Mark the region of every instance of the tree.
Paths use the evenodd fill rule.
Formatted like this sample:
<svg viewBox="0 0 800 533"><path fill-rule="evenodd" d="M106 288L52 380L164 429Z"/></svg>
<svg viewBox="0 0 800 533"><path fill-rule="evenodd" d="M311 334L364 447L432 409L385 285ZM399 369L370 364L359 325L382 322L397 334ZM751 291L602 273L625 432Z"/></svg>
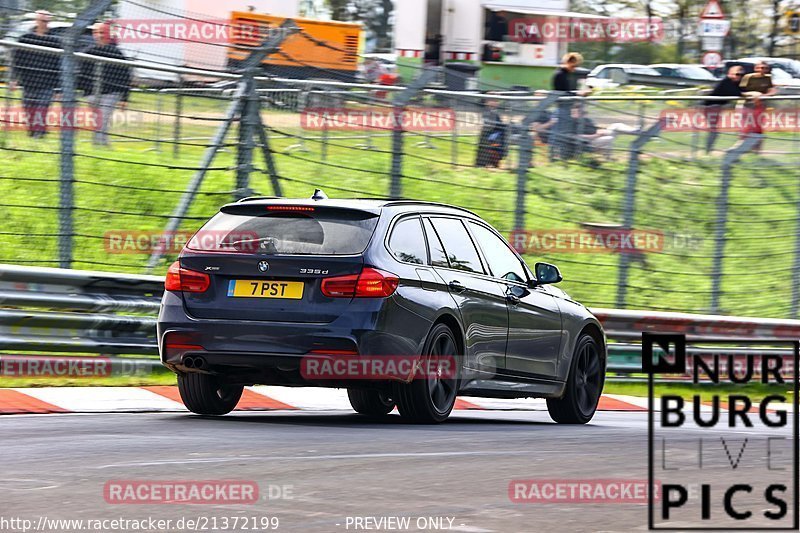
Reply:
<svg viewBox="0 0 800 533"><path fill-rule="evenodd" d="M781 0L772 0L771 4L772 12L772 17L770 31L767 44L767 56L774 56L777 37L778 37L780 21L782 15Z"/></svg>
<svg viewBox="0 0 800 533"><path fill-rule="evenodd" d="M351 3L351 0L327 0L327 4L331 11L331 16L333 20L344 21L349 21L349 7Z"/></svg>
<svg viewBox="0 0 800 533"><path fill-rule="evenodd" d="M334 20L354 22L361 22L369 33L375 38L377 49L391 49L391 17L394 10L393 0L326 0Z"/></svg>
<svg viewBox="0 0 800 533"><path fill-rule="evenodd" d="M86 9L90 4L92 0L31 0L28 4L32 11L43 9L49 11L58 17L62 17L79 13Z"/></svg>

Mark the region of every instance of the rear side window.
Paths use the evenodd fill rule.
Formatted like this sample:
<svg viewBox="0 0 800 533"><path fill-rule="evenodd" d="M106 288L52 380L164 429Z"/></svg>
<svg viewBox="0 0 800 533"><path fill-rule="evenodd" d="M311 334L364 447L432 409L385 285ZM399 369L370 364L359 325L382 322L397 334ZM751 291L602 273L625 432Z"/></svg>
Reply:
<svg viewBox="0 0 800 533"><path fill-rule="evenodd" d="M432 223L444 246L450 264L450 268L476 273L484 273L480 260L479 255L466 229L461 221L453 218L433 218Z"/></svg>
<svg viewBox="0 0 800 533"><path fill-rule="evenodd" d="M427 235L427 240L430 252L431 266L438 267L449 268L449 263L442 244L429 219L425 218L424 221L425 232Z"/></svg>
<svg viewBox="0 0 800 533"><path fill-rule="evenodd" d="M366 249L377 224L378 216L363 211L340 209L327 209L309 213L303 212L278 212L255 216L248 214L220 213L210 220L187 244L187 248L199 251L223 251L266 254L322 255L349 255L360 254Z"/></svg>
<svg viewBox="0 0 800 533"><path fill-rule="evenodd" d="M389 247L393 255L400 261L416 264L423 265L427 263L427 251L425 243L425 238L420 221L419 217L409 217L401 220L394 225L389 242Z"/></svg>

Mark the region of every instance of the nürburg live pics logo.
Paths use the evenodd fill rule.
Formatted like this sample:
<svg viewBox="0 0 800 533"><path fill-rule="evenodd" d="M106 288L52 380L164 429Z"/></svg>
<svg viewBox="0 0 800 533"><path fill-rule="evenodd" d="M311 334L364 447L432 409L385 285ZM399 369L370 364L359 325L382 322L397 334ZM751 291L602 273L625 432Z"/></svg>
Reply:
<svg viewBox="0 0 800 533"><path fill-rule="evenodd" d="M650 530L710 531L751 531L798 530L800 519L798 512L798 357L800 342L783 340L729 340L692 338L690 346L685 335L644 333L642 340L643 371L648 374L649 391L648 436L649 500L648 505L648 525ZM655 498L656 487L661 489Z"/></svg>

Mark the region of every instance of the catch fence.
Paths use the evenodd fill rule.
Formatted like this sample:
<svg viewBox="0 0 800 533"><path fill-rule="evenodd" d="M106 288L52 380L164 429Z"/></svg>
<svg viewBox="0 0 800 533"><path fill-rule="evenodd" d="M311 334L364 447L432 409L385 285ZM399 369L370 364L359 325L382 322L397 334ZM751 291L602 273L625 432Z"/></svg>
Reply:
<svg viewBox="0 0 800 533"><path fill-rule="evenodd" d="M601 92L582 97L498 86L479 91L452 90L454 73L436 68L421 69L393 85L343 78L336 65L310 67L298 59L296 78L289 64L276 73L263 63L292 42L328 52L340 46L314 37L291 24L264 34L234 69L223 63L231 44L197 42L191 66L177 66L177 47L143 48L120 41L125 59L99 56L80 46L86 30L74 31L74 46L44 47L9 38L0 43L10 59L23 50L40 57L57 57L56 100L48 109L52 121L47 134L30 136L18 67L9 69L1 94L0 157L0 263L162 274L187 238L224 204L249 195L308 197L318 187L332 197L391 197L451 203L473 210L500 230L530 263L547 260L561 266L566 291L589 306L796 318L800 301L800 207L798 97L784 94L764 99L768 131L743 135L741 119L752 114L741 102L729 106L712 147L707 122L713 98L700 95L701 87L672 92L645 88ZM131 79L125 107L94 106L110 68L127 68ZM102 2L78 21L86 26L102 14ZM202 14L158 13L178 20L203 21ZM144 20L155 16L135 1L126 2ZM105 113L111 114L107 137L97 135Z"/></svg>

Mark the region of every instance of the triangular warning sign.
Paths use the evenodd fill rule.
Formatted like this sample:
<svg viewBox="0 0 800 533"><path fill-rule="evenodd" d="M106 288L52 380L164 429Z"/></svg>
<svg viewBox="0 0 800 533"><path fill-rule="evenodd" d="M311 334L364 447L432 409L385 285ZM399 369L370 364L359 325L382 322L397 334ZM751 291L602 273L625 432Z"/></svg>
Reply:
<svg viewBox="0 0 800 533"><path fill-rule="evenodd" d="M725 17L720 4L718 0L709 0L703 9L700 16L701 19L724 19Z"/></svg>

